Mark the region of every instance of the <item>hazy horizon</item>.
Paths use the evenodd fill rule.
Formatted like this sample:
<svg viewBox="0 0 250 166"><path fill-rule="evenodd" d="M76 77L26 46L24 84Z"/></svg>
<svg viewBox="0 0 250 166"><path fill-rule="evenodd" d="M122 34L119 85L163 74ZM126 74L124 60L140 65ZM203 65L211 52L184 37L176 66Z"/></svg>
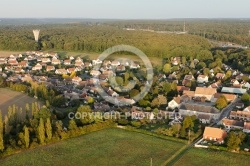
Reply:
<svg viewBox="0 0 250 166"><path fill-rule="evenodd" d="M47 18L88 19L137 19L152 20L176 19L180 18L185 19L193 18L214 19L220 18L224 19L228 18L232 18L242 19L250 17L250 12L248 8L250 5L250 1L246 0L222 0L218 1L214 0L207 1L203 0L191 0L187 1L181 0L160 0L156 1L142 0L138 0L134 1L130 0L97 0L93 1L87 0L82 1L76 0L67 1L63 0L59 1L53 0L33 1L29 0L7 0L2 0L0 8L0 18L32 18L43 19Z"/></svg>

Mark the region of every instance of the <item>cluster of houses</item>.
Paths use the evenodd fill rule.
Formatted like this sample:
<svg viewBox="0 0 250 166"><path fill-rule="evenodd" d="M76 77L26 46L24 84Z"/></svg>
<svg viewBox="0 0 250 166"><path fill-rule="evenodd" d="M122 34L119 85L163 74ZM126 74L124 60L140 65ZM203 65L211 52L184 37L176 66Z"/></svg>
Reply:
<svg viewBox="0 0 250 166"><path fill-rule="evenodd" d="M38 51L39 52L27 52L23 54L15 55L11 55L8 57L0 57L0 75L1 75L7 78L7 81L17 82L34 81L45 84L56 89L60 92L64 94L65 98L70 100L86 98L90 96L97 98L100 88L96 87L95 84L98 79L102 87L101 89L105 91L108 96L117 98L117 101L129 104L133 104L135 101L132 100L123 96L119 96L119 94L109 86L107 86L107 82L109 77L116 76L117 73L121 74L128 69L133 69L135 70L140 68L140 65L130 60L123 59L113 60L105 60L103 61L98 59L85 61L80 57L75 57L71 56L65 59L60 58L57 53L46 53ZM79 73L71 77L66 77L63 81L61 75L69 75L73 73ZM108 108L108 103L102 102L103 107L99 106L94 108ZM82 90L77 89L76 86L84 87ZM41 76L37 76L36 72L39 72ZM49 72L52 76L48 77ZM80 73L86 73L81 75ZM97 105L98 103L93 104Z"/></svg>

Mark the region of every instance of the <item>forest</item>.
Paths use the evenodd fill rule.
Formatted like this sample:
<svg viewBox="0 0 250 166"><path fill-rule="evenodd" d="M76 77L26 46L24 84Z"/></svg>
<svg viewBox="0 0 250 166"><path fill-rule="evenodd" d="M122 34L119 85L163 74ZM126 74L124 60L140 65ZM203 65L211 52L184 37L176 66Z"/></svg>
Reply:
<svg viewBox="0 0 250 166"><path fill-rule="evenodd" d="M220 41L228 42L232 42L246 46L250 46L250 20L246 19L172 19L168 20L134 20L110 22L106 24L114 26L121 28L148 29L158 31L184 31L184 22L185 24L185 30L190 34L203 37L209 39Z"/></svg>
<svg viewBox="0 0 250 166"><path fill-rule="evenodd" d="M125 44L134 46L140 49L149 56L166 57L177 56L197 56L201 52L208 51L211 46L207 40L201 37L192 35L177 35L161 34L139 31L126 31L115 26L100 24L102 25L76 24L56 24L58 25L22 26L5 26L0 28L0 50L22 51L35 50L53 50L57 51L62 50L66 51L87 52L102 52L112 46L120 44ZM35 43L32 31L34 29L40 29L40 38L39 43Z"/></svg>

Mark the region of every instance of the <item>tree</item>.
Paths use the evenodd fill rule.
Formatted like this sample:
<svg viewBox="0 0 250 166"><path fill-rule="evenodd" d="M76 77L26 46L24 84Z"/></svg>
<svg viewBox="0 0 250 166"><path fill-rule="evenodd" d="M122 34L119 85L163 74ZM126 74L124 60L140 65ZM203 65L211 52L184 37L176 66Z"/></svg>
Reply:
<svg viewBox="0 0 250 166"><path fill-rule="evenodd" d="M28 148L29 147L30 139L29 131L28 127L24 126L24 137L25 147Z"/></svg>
<svg viewBox="0 0 250 166"><path fill-rule="evenodd" d="M52 128L50 118L47 118L45 126L46 137L47 135L48 140L51 140L52 136Z"/></svg>
<svg viewBox="0 0 250 166"><path fill-rule="evenodd" d="M220 110L221 110L226 107L228 103L227 104L227 100L225 96L223 95L221 95L217 100L215 104L215 107Z"/></svg>
<svg viewBox="0 0 250 166"><path fill-rule="evenodd" d="M239 147L242 143L245 137L244 134L240 133L238 135L234 132L232 132L234 131L230 132L227 139L227 143L226 143L229 150L234 150L238 151L239 149Z"/></svg>
<svg viewBox="0 0 250 166"><path fill-rule="evenodd" d="M171 64L168 63L164 65L163 70L164 73L169 74L171 71Z"/></svg>
<svg viewBox="0 0 250 166"><path fill-rule="evenodd" d="M38 141L39 139L40 144L44 144L45 138L45 131L43 118L40 118L39 125L37 131Z"/></svg>
<svg viewBox="0 0 250 166"><path fill-rule="evenodd" d="M194 123L191 117L190 116L186 116L184 119L183 124L183 128L185 129L189 128L193 128L194 127Z"/></svg>
<svg viewBox="0 0 250 166"><path fill-rule="evenodd" d="M3 127L2 115L2 111L0 109L0 150L3 151L4 149L4 138L3 140L4 136L3 130L4 132Z"/></svg>
<svg viewBox="0 0 250 166"><path fill-rule="evenodd" d="M77 127L76 123L74 119L71 119L69 122L69 127L68 125L69 130L73 130L77 129Z"/></svg>
<svg viewBox="0 0 250 166"><path fill-rule="evenodd" d="M243 94L241 98L242 102L244 102L244 104L248 104L250 100L250 95L248 93L244 93L246 94Z"/></svg>
<svg viewBox="0 0 250 166"><path fill-rule="evenodd" d="M91 106L86 105L80 106L77 110L77 112L75 116L78 117L79 114L79 118L82 124L84 125L89 124L93 122L94 122L94 118L90 115L92 115L91 113L92 111L90 107Z"/></svg>

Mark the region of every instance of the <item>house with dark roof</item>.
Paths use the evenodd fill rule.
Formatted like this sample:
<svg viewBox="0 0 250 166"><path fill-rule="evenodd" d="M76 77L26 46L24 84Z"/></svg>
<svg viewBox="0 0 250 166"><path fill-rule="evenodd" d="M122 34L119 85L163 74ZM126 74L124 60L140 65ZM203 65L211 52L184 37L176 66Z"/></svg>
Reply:
<svg viewBox="0 0 250 166"><path fill-rule="evenodd" d="M201 115L208 115L212 118L209 118L209 122L218 120L220 116L221 112L219 110L212 106L199 104L195 103L182 103L180 106L179 110L179 114L181 114L183 116L189 116L196 115L198 117L200 116L201 118ZM202 119L199 120L201 120L203 119L203 116L202 117Z"/></svg>

